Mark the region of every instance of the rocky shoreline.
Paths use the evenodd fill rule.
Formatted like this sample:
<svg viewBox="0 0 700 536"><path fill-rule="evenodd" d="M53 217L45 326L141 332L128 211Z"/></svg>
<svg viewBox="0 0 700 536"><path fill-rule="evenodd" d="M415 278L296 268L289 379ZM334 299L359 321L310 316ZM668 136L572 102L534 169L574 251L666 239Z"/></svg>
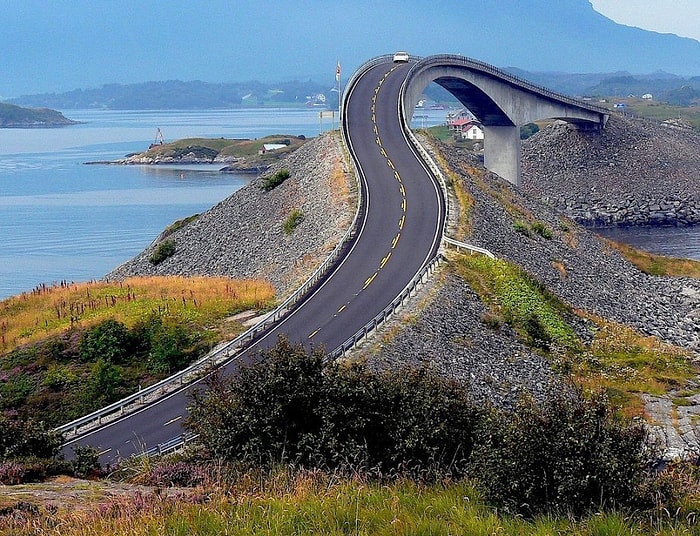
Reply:
<svg viewBox="0 0 700 536"><path fill-rule="evenodd" d="M674 128L668 124L626 117L614 114L603 132L582 132L561 121L550 125L523 143L523 190L549 204L578 222L588 225L674 225L683 226L700 224L700 134L693 131Z"/></svg>
<svg viewBox="0 0 700 536"><path fill-rule="evenodd" d="M156 266L149 260L158 245L167 237L163 234L148 248L107 275L107 279L122 279L132 275L192 275L229 276L235 278L263 278L272 282L279 297L290 294L324 259L340 240L352 220L357 200L357 193L353 177L344 158L341 140L338 134L325 134L308 142L285 158L269 167L268 175L285 168L291 176L279 186L268 192L261 188L262 178L257 178L209 210L167 235L175 246L175 253ZM284 223L294 209L302 212L303 220L291 234L285 232Z"/></svg>

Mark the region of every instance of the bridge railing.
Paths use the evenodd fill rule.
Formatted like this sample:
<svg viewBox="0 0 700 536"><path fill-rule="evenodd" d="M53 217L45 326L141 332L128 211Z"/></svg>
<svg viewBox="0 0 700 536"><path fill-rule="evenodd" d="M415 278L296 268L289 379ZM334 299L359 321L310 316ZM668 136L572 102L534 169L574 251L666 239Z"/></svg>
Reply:
<svg viewBox="0 0 700 536"><path fill-rule="evenodd" d="M562 101L574 106L605 115L610 115L611 111L609 109L591 104L587 102L565 95L558 93L502 70L490 64L461 55L447 54L430 56L422 59L416 64L412 68L407 77L407 85L425 66L451 64L457 64L475 69L492 75L518 86L551 99Z"/></svg>
<svg viewBox="0 0 700 536"><path fill-rule="evenodd" d="M328 271L342 255L349 242L353 240L359 219L362 202L358 199L356 210L351 223L337 245L324 261L301 286L282 303L259 322L234 339L216 348L188 367L150 386L94 412L55 428L59 433L76 435L136 410L151 402L156 398L173 391L199 378L213 367L221 365L233 359L257 338L277 323L296 305L303 299L308 291L323 279ZM351 159L350 164L359 183L358 174ZM360 188L358 183L358 193Z"/></svg>

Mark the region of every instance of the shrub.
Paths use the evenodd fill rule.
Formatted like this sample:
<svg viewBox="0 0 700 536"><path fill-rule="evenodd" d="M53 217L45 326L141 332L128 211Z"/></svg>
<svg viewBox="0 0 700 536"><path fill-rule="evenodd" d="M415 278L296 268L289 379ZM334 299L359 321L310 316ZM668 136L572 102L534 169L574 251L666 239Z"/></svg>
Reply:
<svg viewBox="0 0 700 536"><path fill-rule="evenodd" d="M292 233L296 228L303 220L304 216L302 211L298 209L293 209L283 225L284 232L288 235Z"/></svg>
<svg viewBox="0 0 700 536"><path fill-rule="evenodd" d="M101 466L99 460L99 452L96 448L89 446L78 445L73 447L74 454L74 458L72 461L73 472L76 477L83 478L101 475Z"/></svg>
<svg viewBox="0 0 700 536"><path fill-rule="evenodd" d="M262 190L269 191L281 184L290 177L290 172L286 169L282 169L277 172L271 176L263 177Z"/></svg>
<svg viewBox="0 0 700 536"><path fill-rule="evenodd" d="M38 422L31 419L23 420L11 418L0 414L0 461L13 460L30 456L49 459L55 457L59 452L63 439L61 434L50 430L43 422Z"/></svg>
<svg viewBox="0 0 700 536"><path fill-rule="evenodd" d="M207 393L195 393L186 426L199 435L199 439L214 457L263 465L290 462L306 467L358 470L362 468L375 470L385 474L409 474L422 478L462 475L472 447L472 434L476 413L467 400L466 390L456 383L443 380L425 369L375 373L360 365L348 367L323 363L323 352L306 353L302 346L294 346L282 338L278 345L263 354L260 363L242 369L236 377L211 379Z"/></svg>
<svg viewBox="0 0 700 536"><path fill-rule="evenodd" d="M647 441L647 433L642 424L631 424L618 418L611 409L605 396L600 394L587 398L577 389L552 394L540 405L531 399L523 399L513 412L492 410L482 423L472 462L472 472L482 484L486 495L490 500L514 512L530 515L547 511L580 515L600 508L638 506L643 488L648 478L645 469L651 455Z"/></svg>
<svg viewBox="0 0 700 536"><path fill-rule="evenodd" d="M24 481L25 471L24 466L17 462L0 462L0 484L9 485L14 485L22 483Z"/></svg>
<svg viewBox="0 0 700 536"><path fill-rule="evenodd" d="M162 462L152 468L148 477L150 485L159 486L165 486L192 487L200 485L204 483L206 479L206 471L200 466L180 461L178 462Z"/></svg>
<svg viewBox="0 0 700 536"><path fill-rule="evenodd" d="M149 258L149 262L154 265L158 265L166 259L170 257L175 254L176 250L175 241L167 239L159 243L152 255Z"/></svg>
<svg viewBox="0 0 700 536"><path fill-rule="evenodd" d="M537 221L532 224L531 229L538 235L548 240L551 240L553 236L551 229L542 222Z"/></svg>
<svg viewBox="0 0 700 536"><path fill-rule="evenodd" d="M519 220L514 222L514 229L515 231L528 237L531 237L531 233L530 228L525 222Z"/></svg>
<svg viewBox="0 0 700 536"><path fill-rule="evenodd" d="M119 363L129 354L131 342L131 338L127 327L119 321L113 319L109 319L87 329L81 339L79 352L81 360L85 362L90 362L99 360L103 360L108 363Z"/></svg>

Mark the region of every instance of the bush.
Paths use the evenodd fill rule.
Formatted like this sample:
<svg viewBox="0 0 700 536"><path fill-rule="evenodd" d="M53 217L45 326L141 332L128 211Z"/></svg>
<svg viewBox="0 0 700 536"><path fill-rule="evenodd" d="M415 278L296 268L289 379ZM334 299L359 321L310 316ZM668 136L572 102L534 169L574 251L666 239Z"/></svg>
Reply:
<svg viewBox="0 0 700 536"><path fill-rule="evenodd" d="M290 172L286 169L282 169L277 172L271 176L263 177L262 190L269 191L281 184L290 177Z"/></svg>
<svg viewBox="0 0 700 536"><path fill-rule="evenodd" d="M531 229L538 235L548 240L552 240L553 234L550 228L546 226L543 222L536 221L532 224Z"/></svg>
<svg viewBox="0 0 700 536"><path fill-rule="evenodd" d="M158 265L166 259L170 257L175 254L176 250L175 241L167 239L159 243L152 255L149 258L149 262L154 265Z"/></svg>
<svg viewBox="0 0 700 536"><path fill-rule="evenodd" d="M493 410L484 418L472 461L471 472L481 483L487 498L513 512L530 515L547 511L579 515L595 510L613 507L639 506L643 499L641 495L648 478L645 469L652 453L648 448L647 433L642 424L631 424L616 417L602 393L587 399L578 388L550 395L540 406L531 399L523 399L512 413Z"/></svg>
<svg viewBox="0 0 700 536"><path fill-rule="evenodd" d="M131 339L128 328L123 324L113 319L109 319L87 329L83 335L80 344L80 357L82 361L87 362L102 360L108 363L118 363L123 361L130 351Z"/></svg>
<svg viewBox="0 0 700 536"><path fill-rule="evenodd" d="M59 452L63 439L62 435L49 429L43 422L38 422L31 419L25 420L14 419L0 414L0 461L14 460L25 457L32 456L46 459L55 457Z"/></svg>
<svg viewBox="0 0 700 536"><path fill-rule="evenodd" d="M74 459L71 461L74 475L79 478L84 478L92 476L101 476L102 472L99 460L99 452L95 447L78 445L73 447L74 455Z"/></svg>
<svg viewBox="0 0 700 536"><path fill-rule="evenodd" d="M284 232L288 235L292 233L300 223L304 220L304 216L302 211L298 209L293 209L283 225Z"/></svg>
<svg viewBox="0 0 700 536"><path fill-rule="evenodd" d="M259 363L242 369L239 375L226 378L216 377L209 381L207 393L194 393L186 426L215 458L264 465L288 462L311 468L358 470L362 468L375 470L383 474L409 474L422 478L462 475L472 447L472 433L477 413L467 401L466 390L458 384L441 379L426 370L375 373L360 365L347 367L331 364L324 365L322 351L306 353L302 346L294 346L282 338L278 345L263 354Z"/></svg>

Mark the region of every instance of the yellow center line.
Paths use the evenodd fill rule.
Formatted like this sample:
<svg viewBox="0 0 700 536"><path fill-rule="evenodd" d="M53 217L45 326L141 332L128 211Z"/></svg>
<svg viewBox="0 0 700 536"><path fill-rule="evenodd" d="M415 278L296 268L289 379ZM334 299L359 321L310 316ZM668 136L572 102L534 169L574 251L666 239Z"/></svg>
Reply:
<svg viewBox="0 0 700 536"><path fill-rule="evenodd" d="M372 102L375 103L376 103L376 96L377 98L376 91L375 93L372 97Z"/></svg>
<svg viewBox="0 0 700 536"><path fill-rule="evenodd" d="M377 146L378 144L381 148L382 144L381 141L379 137L376 137L375 142L376 140Z"/></svg>
<svg viewBox="0 0 700 536"><path fill-rule="evenodd" d="M383 268L388 261L392 254L391 250L382 260L380 264L380 269Z"/></svg>
<svg viewBox="0 0 700 536"><path fill-rule="evenodd" d="M182 419L182 415L180 415L164 423L163 426L167 426L181 419Z"/></svg>
<svg viewBox="0 0 700 536"><path fill-rule="evenodd" d="M377 272L375 272L372 276L367 279L363 287L363 290L367 288L375 278L377 276Z"/></svg>
<svg viewBox="0 0 700 536"><path fill-rule="evenodd" d="M396 169L395 168L392 161L389 158L387 161L388 166L392 169Z"/></svg>
<svg viewBox="0 0 700 536"><path fill-rule="evenodd" d="M344 306L341 306L337 312L340 313L348 306L346 305L342 305Z"/></svg>
<svg viewBox="0 0 700 536"><path fill-rule="evenodd" d="M387 155L386 152L383 147L381 149L380 147L380 152L386 159Z"/></svg>
<svg viewBox="0 0 700 536"><path fill-rule="evenodd" d="M381 87L377 86L374 91L375 95L375 97L378 92L380 88Z"/></svg>
<svg viewBox="0 0 700 536"><path fill-rule="evenodd" d="M406 212L406 199L404 198L402 202L402 208L403 212Z"/></svg>
<svg viewBox="0 0 700 536"><path fill-rule="evenodd" d="M107 449L102 451L98 453L98 456L101 456L111 451L112 449L113 448L109 448Z"/></svg>
<svg viewBox="0 0 700 536"><path fill-rule="evenodd" d="M395 177L400 184L402 181L402 180L397 170L396 172L395 170L394 175Z"/></svg>
<svg viewBox="0 0 700 536"><path fill-rule="evenodd" d="M400 238L401 233L399 232L395 237L392 242L392 249L394 249Z"/></svg>
<svg viewBox="0 0 700 536"><path fill-rule="evenodd" d="M310 334L308 336L309 339L313 338L320 330L320 329L321 328L317 329Z"/></svg>
<svg viewBox="0 0 700 536"><path fill-rule="evenodd" d="M405 221L405 215L403 215L399 221L399 229L403 229L403 228Z"/></svg>
<svg viewBox="0 0 700 536"><path fill-rule="evenodd" d="M373 126L373 130L376 136L377 134L378 136L378 129L376 123Z"/></svg>
<svg viewBox="0 0 700 536"><path fill-rule="evenodd" d="M405 199L406 195L404 186L401 182L400 186L400 190L402 194L402 195Z"/></svg>
<svg viewBox="0 0 700 536"><path fill-rule="evenodd" d="M371 119L373 123L376 123L376 114L374 113L372 113Z"/></svg>

